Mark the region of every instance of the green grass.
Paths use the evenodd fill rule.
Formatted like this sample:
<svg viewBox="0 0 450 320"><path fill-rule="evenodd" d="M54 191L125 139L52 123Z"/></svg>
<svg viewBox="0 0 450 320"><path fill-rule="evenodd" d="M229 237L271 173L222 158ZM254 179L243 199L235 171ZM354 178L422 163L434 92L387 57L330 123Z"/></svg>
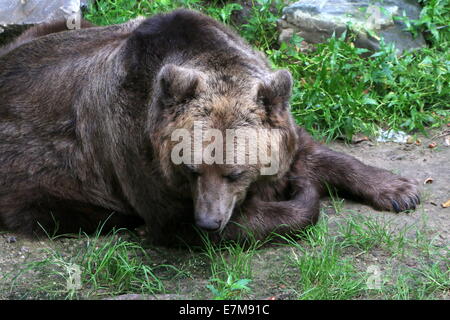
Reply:
<svg viewBox="0 0 450 320"><path fill-rule="evenodd" d="M441 259L437 261L426 261L420 258L418 262L414 267L402 266L391 271L385 278L385 282L382 289L377 292L377 297L384 299L402 300L421 299L437 299L442 298L450 293L450 271L448 263Z"/></svg>
<svg viewBox="0 0 450 320"><path fill-rule="evenodd" d="M358 299L362 298L377 299L439 299L450 293L450 276L449 251L434 245L433 239L423 237L417 238L420 228L414 225L405 227L397 231L392 231L388 221L382 222L372 218L362 217L345 217L333 230L329 229L329 219L324 215L317 225L301 231L295 236L285 238L287 245L291 250L291 255L287 258L288 272L284 271L277 280L290 287L295 292L297 299ZM372 261L373 253L380 257L378 260ZM410 235L406 233L417 230ZM429 250L422 250L426 246ZM378 278L377 282L371 281Z"/></svg>
<svg viewBox="0 0 450 320"><path fill-rule="evenodd" d="M249 285L252 281L252 272L251 263L253 258L257 251L263 244L250 236L246 241L242 242L226 241L218 244L214 244L204 235L203 240L204 245L202 254L206 257L210 267L210 278L207 287L212 294L213 299L218 300L240 299L246 297L251 291Z"/></svg>
<svg viewBox="0 0 450 320"><path fill-rule="evenodd" d="M71 254L64 253L60 248L52 248L44 250L42 254L46 258L23 264L18 272L12 273L6 276L11 278L11 292L16 291L19 286L24 284L30 276L40 280L26 284L25 296L63 299L96 298L103 296L112 296L129 293L154 294L164 292L164 287L162 281L154 272L171 270L173 274L179 272L173 266L165 265L154 265L143 248L139 244L123 239L121 234L126 230L113 231L105 236L101 236L101 227L98 232L92 236L80 235L83 245ZM50 242L55 243L54 238Z"/></svg>
<svg viewBox="0 0 450 320"><path fill-rule="evenodd" d="M189 297L223 300L267 297L272 294L272 288L280 288L289 294L290 299L316 300L321 299L437 299L445 297L450 293L450 278L449 249L436 244L425 221L393 231L389 221L369 217L349 215L338 219L338 224L331 221L337 216L328 217L323 214L317 225L301 230L290 236L280 236L276 238L284 241L261 242L251 239L243 243L230 241L214 244L205 236L201 250L191 251L187 257L185 251L179 256L174 252L159 257L155 248L143 248L141 243L133 241L122 231L115 231L102 237L98 231L94 236L80 235L73 249L65 248L61 238L47 240L52 249L46 249L39 259L24 263L15 271L7 275L3 280L10 284L10 297L40 299L95 299L131 293L143 294L174 293ZM375 273L373 268L379 270L378 287L373 288L369 286ZM77 281L76 268L80 274ZM338 210L337 215L344 214Z"/></svg>
<svg viewBox="0 0 450 320"><path fill-rule="evenodd" d="M375 134L380 127L406 131L412 133L419 131L423 132L430 127L437 127L450 120L449 104L450 98L450 66L449 33L450 6L448 0L421 1L425 6L418 21L404 21L412 32L423 32L430 44L430 48L407 52L398 58L392 46L384 45L380 51L372 54L367 59L360 56L367 51L353 46L352 36L331 39L325 43L317 45L314 52L306 54L298 50L302 39L294 37L289 44L278 45L278 34L275 21L281 16L282 0L254 0L247 23L239 26L233 25L231 17L233 11L241 8L240 4L231 2L190 0L163 1L109 0L97 2L97 7L91 6L86 18L100 25L120 23L140 15L147 16L181 7L196 9L232 26L251 44L266 54L275 68L285 68L290 70L295 80L291 105L296 121L318 138L330 140L339 137L350 139L355 133Z"/></svg>
<svg viewBox="0 0 450 320"><path fill-rule="evenodd" d="M343 247L336 237L330 237L328 219L322 218L318 224L301 231L295 237L283 237L286 241L288 246L292 248L291 255L288 259L288 264L296 270L296 277L291 277L291 281L296 278L294 289L298 299L306 300L331 299L350 299L358 297L363 292L365 279L361 275L359 271L353 266L351 258L344 256Z"/></svg>
<svg viewBox="0 0 450 320"><path fill-rule="evenodd" d="M415 227L414 225L405 227L398 230L392 230L390 227L391 223L396 218L386 219L382 219L372 218L355 215L347 218L342 223L338 223L338 231L342 237L341 245L355 247L366 252L376 247L382 247L393 254L400 254L404 253L405 247L408 240L406 235L408 231Z"/></svg>

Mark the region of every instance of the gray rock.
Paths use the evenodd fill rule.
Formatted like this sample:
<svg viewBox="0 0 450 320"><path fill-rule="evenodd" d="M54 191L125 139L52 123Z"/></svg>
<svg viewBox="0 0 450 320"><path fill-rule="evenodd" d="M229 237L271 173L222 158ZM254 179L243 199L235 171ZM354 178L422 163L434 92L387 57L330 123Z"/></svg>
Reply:
<svg viewBox="0 0 450 320"><path fill-rule="evenodd" d="M16 237L12 236L10 236L6 238L6 242L9 243L13 243L17 242L17 241Z"/></svg>
<svg viewBox="0 0 450 320"><path fill-rule="evenodd" d="M28 24L38 24L52 21L60 19L66 19L80 12L80 0L0 0L0 25L4 26Z"/></svg>
<svg viewBox="0 0 450 320"><path fill-rule="evenodd" d="M23 32L29 26L63 19L68 21L68 28L77 28L80 21L81 15L80 7L91 0L61 0L0 0L0 46L6 44Z"/></svg>
<svg viewBox="0 0 450 320"><path fill-rule="evenodd" d="M80 6L83 7L87 7L89 4L94 2L94 0L80 0Z"/></svg>
<svg viewBox="0 0 450 320"><path fill-rule="evenodd" d="M380 48L380 38L383 37L386 43L394 43L399 54L405 50L419 48L426 46L423 35L413 38L412 33L405 31L404 23L393 18L405 14L410 20L419 19L421 8L415 0L385 0L381 1L361 0L304 0L291 4L283 9L283 17L277 22L280 30L279 41L287 41L295 33L310 43L320 43L331 37L334 33L339 36L350 27L356 34L355 46L375 51Z"/></svg>

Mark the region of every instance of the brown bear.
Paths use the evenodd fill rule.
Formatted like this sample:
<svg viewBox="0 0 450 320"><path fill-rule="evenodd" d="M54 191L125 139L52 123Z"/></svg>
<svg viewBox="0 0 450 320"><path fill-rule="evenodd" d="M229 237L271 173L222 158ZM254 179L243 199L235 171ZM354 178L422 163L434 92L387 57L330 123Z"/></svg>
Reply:
<svg viewBox="0 0 450 320"><path fill-rule="evenodd" d="M236 239L250 232L260 239L275 231L279 233L294 231L316 222L319 215L319 200L329 185L357 197L378 209L398 211L413 209L420 202L416 184L412 181L384 170L366 165L352 157L335 152L316 142L301 128L297 126L289 110L292 78L287 70L273 71L262 53L256 51L227 27L200 13L182 9L145 19L139 18L123 24L45 34L18 45L0 57L0 219L10 229L29 234L47 230L61 233L96 230L100 221L106 221L109 226L133 225L142 219L146 225L148 237L155 243L170 244L177 238L189 242L196 233L193 226L210 231L215 238ZM191 148L179 149L182 135L212 132L226 135L241 129L259 131L261 144L249 139L243 148L232 135L227 145L215 136L209 159L198 158L193 150L194 161L179 161L179 157L192 160ZM260 149L266 146L272 163L263 162L261 156L252 162L208 161L226 151L231 143L232 160L243 156L247 161L255 145ZM200 140L200 147L207 149L210 145L207 140ZM271 164L275 171L266 173Z"/></svg>

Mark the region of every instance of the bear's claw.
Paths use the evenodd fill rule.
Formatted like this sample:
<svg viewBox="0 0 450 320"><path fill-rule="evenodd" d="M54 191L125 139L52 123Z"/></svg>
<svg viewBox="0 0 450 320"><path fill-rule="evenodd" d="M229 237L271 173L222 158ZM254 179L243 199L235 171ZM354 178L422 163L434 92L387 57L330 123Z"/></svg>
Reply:
<svg viewBox="0 0 450 320"><path fill-rule="evenodd" d="M415 210L416 206L420 204L420 198L418 195L409 196L407 200L401 199L401 204L403 205L400 205L398 201L394 200L391 200L392 207L395 212L397 213L408 210Z"/></svg>
<svg viewBox="0 0 450 320"><path fill-rule="evenodd" d="M371 198L374 205L377 209L393 211L397 213L409 210L414 210L420 203L420 197L417 185L414 181L401 177L395 176L385 177L383 183L377 184L380 186L375 194Z"/></svg>
<svg viewBox="0 0 450 320"><path fill-rule="evenodd" d="M398 205L397 201L394 200L390 201L392 202L392 206L393 206L395 212L397 213L401 211L399 204Z"/></svg>

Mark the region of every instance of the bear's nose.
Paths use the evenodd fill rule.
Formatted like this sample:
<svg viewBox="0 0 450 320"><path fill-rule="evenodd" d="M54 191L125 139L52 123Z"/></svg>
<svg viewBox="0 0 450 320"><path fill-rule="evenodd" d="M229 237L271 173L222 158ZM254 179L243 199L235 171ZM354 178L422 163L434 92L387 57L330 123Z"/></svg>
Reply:
<svg viewBox="0 0 450 320"><path fill-rule="evenodd" d="M220 228L221 224L221 220L212 218L207 218L203 219L197 219L196 221L196 225L200 228L206 231L211 232L217 231Z"/></svg>

